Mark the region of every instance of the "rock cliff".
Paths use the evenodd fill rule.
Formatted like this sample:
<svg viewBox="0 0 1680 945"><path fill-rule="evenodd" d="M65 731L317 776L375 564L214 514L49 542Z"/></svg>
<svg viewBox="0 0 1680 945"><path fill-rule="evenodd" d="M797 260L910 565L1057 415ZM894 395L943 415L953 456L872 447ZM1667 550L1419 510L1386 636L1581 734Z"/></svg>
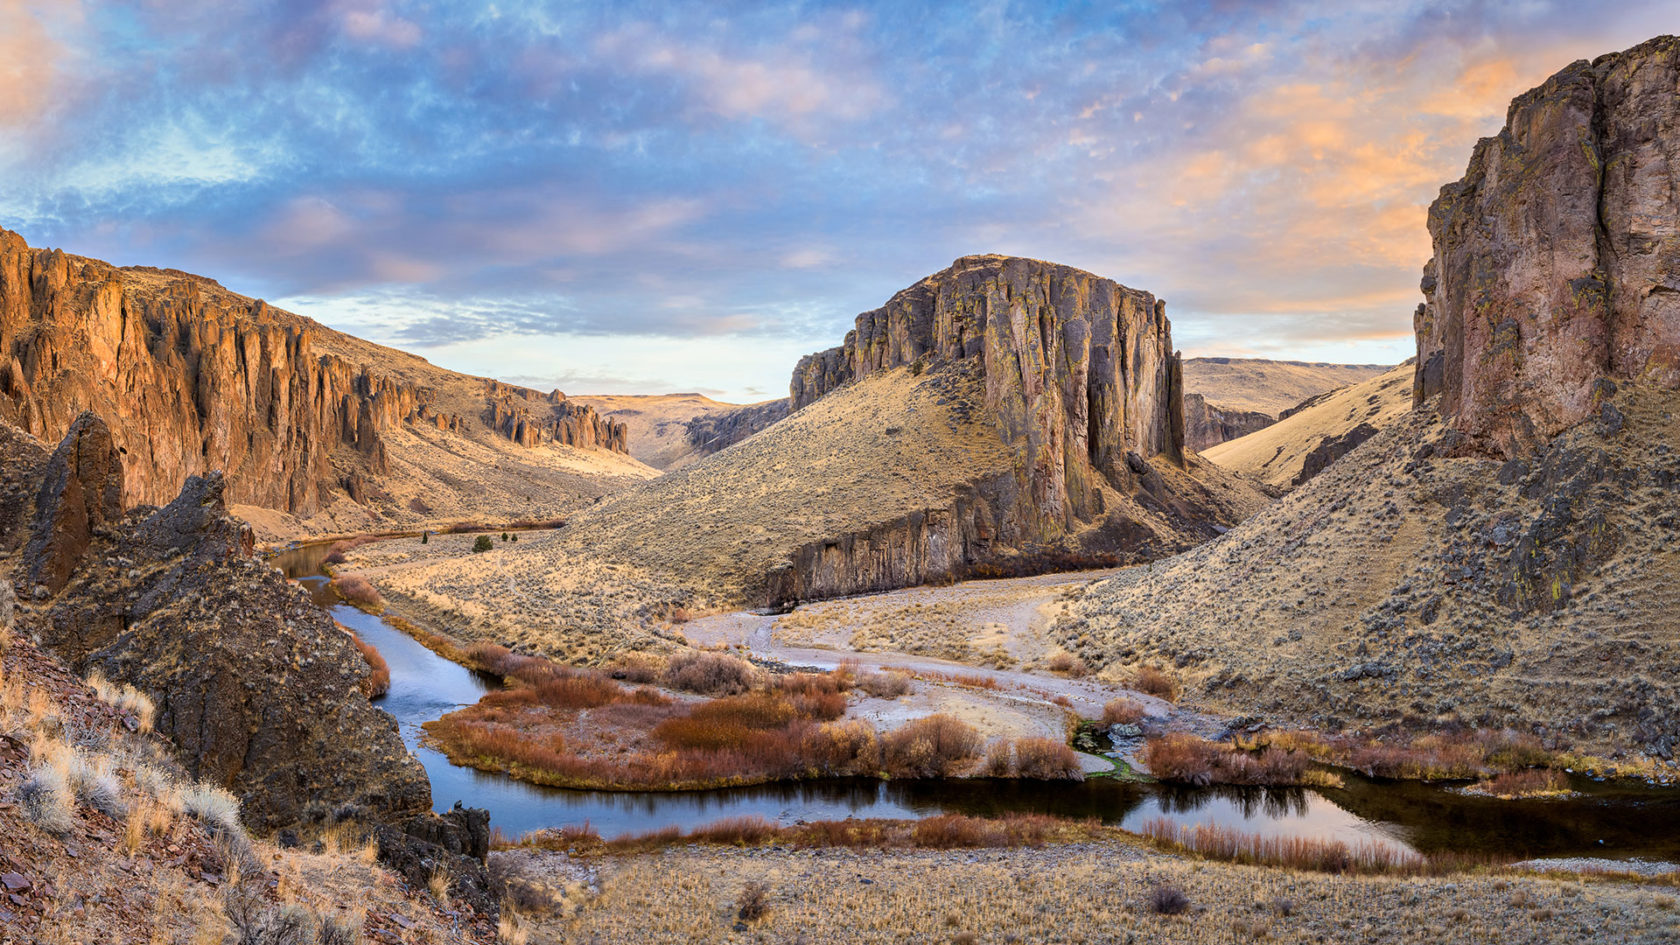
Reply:
<svg viewBox="0 0 1680 945"><path fill-rule="evenodd" d="M1512 102L1502 131L1477 143L1464 178L1443 188L1427 217L1435 253L1421 283L1426 299L1415 315L1419 354L1414 389L1417 402L1440 393L1442 415L1474 445L1514 457L1599 411L1616 381L1637 379L1669 389L1680 386L1680 200L1680 140L1670 131L1680 119L1680 40L1665 35L1621 53L1574 63Z"/></svg>
<svg viewBox="0 0 1680 945"><path fill-rule="evenodd" d="M124 491L133 502L162 503L176 495L189 476L223 470L229 502L307 516L321 509L358 477L378 478L389 472L388 440L395 430L420 424L463 437L479 430L478 414L486 414L485 429L528 446L545 441L624 453L624 429L555 394L544 395L437 369L419 359L339 334L309 320L230 292L212 280L172 270L121 268L55 250L31 249L19 235L0 230L0 417L49 442L62 438L80 412L91 409L107 420L125 472Z"/></svg>
<svg viewBox="0 0 1680 945"><path fill-rule="evenodd" d="M1680 524L1672 500L1680 475L1680 395L1672 365L1680 324L1670 303L1680 282L1680 223L1673 156L1680 147L1680 41L1665 36L1616 55L1573 64L1513 102L1505 130L1477 145L1466 178L1445 188L1428 217L1436 253L1422 281L1427 300L1417 313L1418 361L1409 379L1414 409L1389 418L1385 390L1339 392L1262 432L1210 452L1211 457L1293 436L1297 452L1316 422L1321 459L1363 440L1287 496L1229 533L1137 578L1098 585L1057 630L1063 644L1116 677L1141 664L1170 664L1185 686L1186 700L1328 728L1516 728L1561 747L1675 757L1680 726Z"/></svg>
<svg viewBox="0 0 1680 945"><path fill-rule="evenodd" d="M1135 485L1127 454L1183 460L1184 422L1179 363L1173 349L1164 305L1149 294L1067 266L1014 257L970 256L898 293L881 308L861 314L841 346L803 358L795 369L789 392L796 411L841 386L886 369L971 359L981 367L984 407L1005 443L1017 452L1021 498L1003 529L1020 537L1046 539L1096 519L1103 511L1097 481L1128 492Z"/></svg>
<svg viewBox="0 0 1680 945"><path fill-rule="evenodd" d="M0 573L19 577L24 627L81 673L99 669L110 679L131 683L151 696L158 708L157 727L176 744L182 764L194 777L229 787L245 799L245 816L254 827L272 828L327 815L341 807L375 819L399 819L428 811L431 797L424 771L407 752L391 718L370 705L358 685L369 669L348 636L299 589L253 555L251 528L227 514L221 475L190 476L178 497L161 509L144 505L120 515L121 462L103 422L91 414L80 417L52 457L7 470L5 488L23 485L38 498L30 516L33 539L12 561L0 557ZM0 521L0 536L20 526Z"/></svg>
<svg viewBox="0 0 1680 945"><path fill-rule="evenodd" d="M1265 413L1227 409L1210 403L1200 394L1186 393L1184 398L1185 434L1186 446L1198 452L1259 430L1275 422L1275 418Z"/></svg>

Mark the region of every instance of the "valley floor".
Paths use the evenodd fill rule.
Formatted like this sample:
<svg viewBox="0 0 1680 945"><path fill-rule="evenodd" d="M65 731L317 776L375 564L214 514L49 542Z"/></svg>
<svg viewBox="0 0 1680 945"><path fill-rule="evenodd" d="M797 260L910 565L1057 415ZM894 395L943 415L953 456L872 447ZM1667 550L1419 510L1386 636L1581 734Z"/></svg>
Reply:
<svg viewBox="0 0 1680 945"><path fill-rule="evenodd" d="M1346 943L1391 942L1454 943L1673 942L1680 933L1680 913L1671 887L1521 876L1455 876L1443 878L1354 877L1199 862L1118 842L1026 848L957 851L740 848L695 845L580 862L559 854L501 853L494 857L529 857L524 868L558 878L587 872L595 888L572 896L565 915L529 920L530 942L689 942L928 943L1089 942L1175 943L1279 942ZM764 884L764 916L742 922L739 905L754 883ZM1187 908L1179 915L1160 915L1150 903L1168 890L1181 891Z"/></svg>

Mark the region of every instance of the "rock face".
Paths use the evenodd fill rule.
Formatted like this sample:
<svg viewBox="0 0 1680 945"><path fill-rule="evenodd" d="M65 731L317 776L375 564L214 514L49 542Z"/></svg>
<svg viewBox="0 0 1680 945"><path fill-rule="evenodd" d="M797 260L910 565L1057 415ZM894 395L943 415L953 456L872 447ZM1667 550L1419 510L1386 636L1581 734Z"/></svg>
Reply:
<svg viewBox="0 0 1680 945"><path fill-rule="evenodd" d="M1070 267L1018 257L970 256L898 293L882 308L860 315L842 346L801 359L791 381L791 404L796 411L878 372L907 367L912 374L973 378L974 405L1011 458L1006 472L979 471L951 496L928 495L925 508L800 546L767 579L770 606L950 579L1110 565L1172 553L1229 527L1264 501L1257 493L1184 452L1186 423L1181 371L1162 304L1151 295Z"/></svg>
<svg viewBox="0 0 1680 945"><path fill-rule="evenodd" d="M1427 299L1414 316L1419 348L1414 398L1442 395L1441 412L1472 444L1516 456L1599 411L1613 380L1638 378L1669 389L1680 386L1680 204L1673 196L1680 183L1680 140L1670 132L1680 118L1680 40L1666 35L1621 53L1575 63L1512 102L1502 132L1477 144L1464 179L1444 187L1427 218L1435 250L1421 285Z"/></svg>
<svg viewBox="0 0 1680 945"><path fill-rule="evenodd" d="M222 469L230 502L308 515L355 472L379 476L387 471L385 436L405 424L426 424L459 434L470 424L461 417L478 409L440 402L439 382L482 387L480 403L496 416L498 402L514 398L548 400L547 409L494 427L503 435L529 444L546 440L621 451L624 433L587 410L532 392L441 371L411 357L337 334L313 322L230 292L212 280L172 270L118 267L54 250L31 249L19 235L0 229L0 417L45 441L59 440L82 410L94 410L109 423L112 440L124 455L124 492L132 502L164 503L175 495L189 476Z"/></svg>
<svg viewBox="0 0 1680 945"><path fill-rule="evenodd" d="M116 522L124 513L122 461L104 422L90 412L79 416L49 461L36 501L36 508L31 537L25 552L29 564L28 577L29 585L43 584L51 593L64 587L73 568L80 562L96 530Z"/></svg>
<svg viewBox="0 0 1680 945"><path fill-rule="evenodd" d="M252 555L252 530L227 514L223 477L190 476L178 497L164 508L140 507L88 530L80 555L64 556L68 542L32 542L11 566L14 574L39 574L45 561L69 561L68 581L31 592L25 627L81 673L98 667L108 678L133 684L150 695L158 708L157 727L174 741L183 765L194 777L226 786L244 798L245 817L255 828L279 827L344 809L375 819L407 817L430 809L430 790L424 771L407 752L391 717L371 706L357 686L369 669L351 640L304 592ZM36 483L81 482L82 503L66 501L74 489L38 487L34 521L78 525L115 511L110 482L121 482L121 467L97 418L84 417L34 476ZM45 530L50 537L74 533L73 526ZM0 520L0 535L14 525Z"/></svg>
<svg viewBox="0 0 1680 945"><path fill-rule="evenodd" d="M1332 463L1368 440L1380 431L1369 423L1361 423L1342 435L1326 438L1305 455L1300 473L1293 480L1292 485L1299 486L1320 473Z"/></svg>
<svg viewBox="0 0 1680 945"><path fill-rule="evenodd" d="M1273 417L1262 412L1230 410L1211 404L1200 394L1189 393L1184 396L1185 442L1189 448L1200 451L1259 430L1275 422Z"/></svg>
<svg viewBox="0 0 1680 945"><path fill-rule="evenodd" d="M628 452L628 438L623 424L599 418L593 408L569 400L558 389L546 395L491 380L486 383L487 395L486 420L493 430L524 446L534 446L544 442L555 442L576 447L609 449L618 452Z"/></svg>
<svg viewBox="0 0 1680 945"><path fill-rule="evenodd" d="M786 417L790 411L790 400L785 399L745 406L723 414L697 416L687 421L685 438L697 456L702 457L718 452L768 427Z"/></svg>
<svg viewBox="0 0 1680 945"><path fill-rule="evenodd" d="M1021 499L1004 528L1031 537L1048 537L1094 519L1102 512L1097 480L1129 492L1135 479L1126 462L1127 453L1183 459L1184 423L1179 369L1163 304L1150 295L1076 269L1035 260L998 256L970 256L896 294L883 308L861 314L842 346L801 359L789 387L794 411L838 387L877 371L905 365L972 359L982 366L984 405L1005 441L1019 452Z"/></svg>

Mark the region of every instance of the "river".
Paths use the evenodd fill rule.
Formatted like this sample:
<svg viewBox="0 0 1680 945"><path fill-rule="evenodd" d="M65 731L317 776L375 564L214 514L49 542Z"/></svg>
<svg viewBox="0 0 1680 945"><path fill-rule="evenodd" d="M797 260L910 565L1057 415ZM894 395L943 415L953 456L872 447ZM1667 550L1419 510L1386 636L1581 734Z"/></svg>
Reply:
<svg viewBox="0 0 1680 945"><path fill-rule="evenodd" d="M540 828L588 824L604 837L674 826L688 829L727 817L755 815L780 824L848 818L918 818L944 813L979 815L1031 812L1092 819L1134 830L1156 817L1182 824L1215 823L1262 835L1311 837L1430 852L1470 852L1509 857L1578 856L1680 860L1680 790L1574 778L1577 796L1564 799L1505 801L1461 794L1450 785L1368 779L1346 772L1344 789L1185 788L1094 779L1081 783L970 779L919 780L830 779L691 792L618 792L554 789L451 764L444 755L422 744L422 724L481 698L497 681L444 659L374 615L334 601L321 572L322 546L306 546L279 554L273 563L311 590L318 604L382 653L391 670L390 690L374 703L397 719L404 739L428 772L436 809L445 810L456 801L490 810L492 824L513 837Z"/></svg>

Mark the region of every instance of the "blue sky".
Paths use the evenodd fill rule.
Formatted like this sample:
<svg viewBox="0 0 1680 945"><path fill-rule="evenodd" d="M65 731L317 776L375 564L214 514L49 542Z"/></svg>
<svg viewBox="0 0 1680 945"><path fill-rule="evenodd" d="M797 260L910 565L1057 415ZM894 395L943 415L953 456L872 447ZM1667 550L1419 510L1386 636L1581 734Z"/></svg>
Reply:
<svg viewBox="0 0 1680 945"><path fill-rule="evenodd" d="M31 241L117 262L186 268L364 337L410 349L448 367L572 393L702 391L733 401L782 396L795 358L838 342L856 314L964 253L1006 252L1072 264L1165 297L1178 345L1188 353L1392 363L1409 355L1419 271L1429 252L1423 212L1441 184L1460 176L1475 138L1498 130L1508 100L1566 64L1680 28L1680 3L1623 4L1584 15L1578 5L1531 2L968 4L491 3L334 0L257 4L0 0L0 222Z"/></svg>

